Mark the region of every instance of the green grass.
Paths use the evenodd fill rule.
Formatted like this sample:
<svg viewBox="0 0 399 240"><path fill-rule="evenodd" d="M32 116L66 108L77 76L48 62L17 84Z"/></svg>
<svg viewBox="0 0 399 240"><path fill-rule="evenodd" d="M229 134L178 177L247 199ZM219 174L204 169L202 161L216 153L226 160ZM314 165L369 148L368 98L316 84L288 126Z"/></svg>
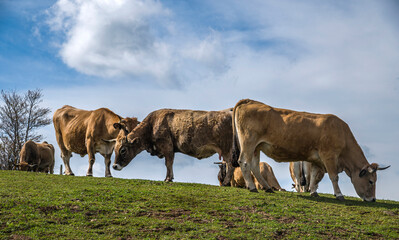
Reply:
<svg viewBox="0 0 399 240"><path fill-rule="evenodd" d="M341 239L346 238L361 239L369 238L382 239L399 239L399 202L381 200L374 203L366 203L357 198L346 197L344 202L337 201L332 195L322 194L316 198L292 192L261 193L251 193L244 189L185 183L167 183L156 181L63 176L13 171L0 171L0 239L200 239L247 239L290 238Z"/></svg>

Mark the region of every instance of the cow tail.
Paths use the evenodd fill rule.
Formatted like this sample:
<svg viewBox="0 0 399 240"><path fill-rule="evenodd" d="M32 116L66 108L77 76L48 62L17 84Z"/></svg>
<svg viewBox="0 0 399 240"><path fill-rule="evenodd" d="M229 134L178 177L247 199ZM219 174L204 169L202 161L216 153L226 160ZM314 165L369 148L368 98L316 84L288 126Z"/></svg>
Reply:
<svg viewBox="0 0 399 240"><path fill-rule="evenodd" d="M300 184L301 186L305 186L307 182L305 174L304 165L302 161L300 162L299 162L301 170L301 177L300 181L301 180Z"/></svg>
<svg viewBox="0 0 399 240"><path fill-rule="evenodd" d="M238 158L239 160L240 153L237 130L235 124L236 114L237 104L234 108L233 110L232 123L233 132L232 147L232 166L235 167L239 167Z"/></svg>

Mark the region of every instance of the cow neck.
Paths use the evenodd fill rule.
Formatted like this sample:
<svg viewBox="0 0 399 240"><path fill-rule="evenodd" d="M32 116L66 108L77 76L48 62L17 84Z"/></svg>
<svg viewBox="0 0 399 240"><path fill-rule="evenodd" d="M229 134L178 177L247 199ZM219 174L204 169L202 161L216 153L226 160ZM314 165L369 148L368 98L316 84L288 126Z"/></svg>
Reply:
<svg viewBox="0 0 399 240"><path fill-rule="evenodd" d="M150 143L149 138L151 133L151 129L148 123L143 121L143 122L138 125L131 133L129 133L127 137L129 141L131 141L137 137L140 139L141 147L145 150L149 149L150 147Z"/></svg>
<svg viewBox="0 0 399 240"><path fill-rule="evenodd" d="M353 146L349 148L347 148L351 150L347 150L345 155L343 156L342 156L344 163L344 169L348 176L352 178L352 174L358 174L363 167L369 165L369 163L364 155L364 154L359 145L356 143L357 144L353 144Z"/></svg>

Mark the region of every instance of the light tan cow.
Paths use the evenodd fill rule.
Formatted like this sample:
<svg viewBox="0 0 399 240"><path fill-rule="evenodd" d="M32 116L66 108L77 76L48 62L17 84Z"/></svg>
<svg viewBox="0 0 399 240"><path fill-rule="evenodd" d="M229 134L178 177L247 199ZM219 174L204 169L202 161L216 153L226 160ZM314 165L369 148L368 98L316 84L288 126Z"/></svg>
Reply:
<svg viewBox="0 0 399 240"><path fill-rule="evenodd" d="M116 170L121 170L130 163L136 155L145 150L151 154L161 158L165 157L165 163L167 170L165 181L169 182L173 181L173 165L175 152L180 152L198 159L207 158L218 152L219 160L223 158L226 163L231 166L232 135L231 116L231 109L220 111L203 111L170 109L161 109L152 112L131 132L127 136L119 135L115 147L115 161L112 167ZM228 185L230 181L233 171L233 167L228 167L228 174L223 185Z"/></svg>
<svg viewBox="0 0 399 240"><path fill-rule="evenodd" d="M126 135L139 123L136 118L122 118L107 108L102 108L91 111L82 110L66 105L59 109L54 113L53 120L57 141L61 151L61 157L64 163L66 175L74 175L69 164L73 152L81 155L82 157L88 154L89 158L89 167L86 176L93 176L92 169L95 160L95 153L99 153L104 157L105 163L105 177L112 177L110 170L111 157L114 147L116 138L120 132Z"/></svg>
<svg viewBox="0 0 399 240"><path fill-rule="evenodd" d="M347 124L335 115L327 114L318 114L275 108L253 100L246 99L238 102L233 111L233 164L241 167L247 186L251 190L256 189L250 175L251 170L257 180L267 189L271 189L259 172L259 155L261 151L271 158L278 162L307 161L326 169L333 186L335 197L340 200L344 199L338 184L338 173L344 171L350 178L358 195L365 201L375 201L375 186L377 178L376 171L388 168L382 167L375 163L369 164ZM310 182L310 193L316 192L314 180Z"/></svg>
<svg viewBox="0 0 399 240"><path fill-rule="evenodd" d="M53 174L54 168L54 149L53 145L46 142L40 143L36 143L29 139L23 146L20 153L20 161L17 165L21 170L25 171L44 172Z"/></svg>
<svg viewBox="0 0 399 240"><path fill-rule="evenodd" d="M294 182L294 184L293 185L297 192L310 192L310 183L314 177L316 191L318 187L318 183L321 181L324 176L325 172L325 170L312 163L304 161L299 161L297 162L290 162L289 167L291 177ZM315 196L317 196L316 192L311 193Z"/></svg>
<svg viewBox="0 0 399 240"><path fill-rule="evenodd" d="M271 166L265 162L260 162L259 167L260 165L260 170L261 174L265 180L266 180L273 190L284 191L279 184L275 176ZM233 176L231 180L231 186L236 187L242 187L242 188L246 186L244 178L242 173L241 168L238 167L234 169L234 171ZM221 186L224 181L226 174L226 163L222 162L215 162L215 164L219 164L220 170L218 174L218 179ZM252 174L251 175L257 189L264 189L262 185L256 180Z"/></svg>

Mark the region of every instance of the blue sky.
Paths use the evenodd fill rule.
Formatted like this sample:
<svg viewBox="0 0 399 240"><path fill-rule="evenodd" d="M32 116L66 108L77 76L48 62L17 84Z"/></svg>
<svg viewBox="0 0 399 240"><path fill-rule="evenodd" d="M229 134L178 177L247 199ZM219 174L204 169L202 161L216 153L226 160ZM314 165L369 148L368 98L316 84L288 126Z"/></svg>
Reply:
<svg viewBox="0 0 399 240"><path fill-rule="evenodd" d="M393 166L380 174L377 186L377 198L399 200L399 193L390 183L399 181L398 155L399 118L399 4L395 1L232 1L211 1L97 0L21 1L0 0L0 88L6 90L14 89L23 92L29 89L42 88L44 94L43 105L54 111L66 104L85 109L106 107L123 116L135 116L142 119L150 112L160 108L174 108L216 110L230 108L241 98L252 98L273 106L311 112L336 114L348 123L370 161ZM217 184L217 167L212 164L216 156L200 161L177 153L174 168L176 181ZM122 172L111 172L116 177L163 180L166 173L164 161L143 152ZM272 166L281 185L290 191L291 181L287 164L279 164L264 156L260 160L268 162ZM87 157L74 156L71 160L72 168L76 175L84 176L87 169ZM340 186L344 195L357 196L348 177L341 173ZM39 130L46 140L57 146L52 125ZM100 177L104 175L103 158L97 154L94 175ZM326 175L319 187L319 192L332 193L332 186ZM56 165L62 164L56 147Z"/></svg>

